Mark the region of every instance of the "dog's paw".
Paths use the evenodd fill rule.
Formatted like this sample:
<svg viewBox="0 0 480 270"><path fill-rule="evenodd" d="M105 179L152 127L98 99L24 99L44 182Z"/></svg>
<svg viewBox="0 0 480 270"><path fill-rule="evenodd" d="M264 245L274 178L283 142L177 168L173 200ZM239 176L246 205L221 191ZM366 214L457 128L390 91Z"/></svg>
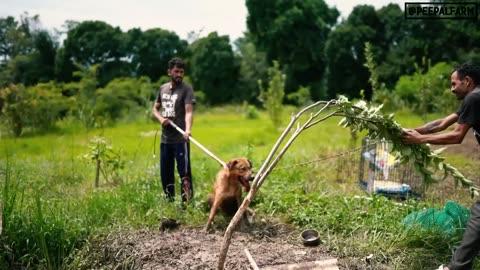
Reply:
<svg viewBox="0 0 480 270"><path fill-rule="evenodd" d="M205 234L208 234L212 232L213 230L213 229L211 225L207 225L203 228L205 229L203 230Z"/></svg>
<svg viewBox="0 0 480 270"><path fill-rule="evenodd" d="M249 225L253 224L254 223L255 211L253 209L247 208L245 214L246 220Z"/></svg>

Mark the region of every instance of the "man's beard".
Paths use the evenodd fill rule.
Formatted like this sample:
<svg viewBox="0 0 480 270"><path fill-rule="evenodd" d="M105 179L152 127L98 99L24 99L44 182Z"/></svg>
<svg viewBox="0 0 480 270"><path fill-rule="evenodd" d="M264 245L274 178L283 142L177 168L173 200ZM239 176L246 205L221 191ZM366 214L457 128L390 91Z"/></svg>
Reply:
<svg viewBox="0 0 480 270"><path fill-rule="evenodd" d="M183 77L172 77L172 80L177 84L178 84L182 83L183 79Z"/></svg>

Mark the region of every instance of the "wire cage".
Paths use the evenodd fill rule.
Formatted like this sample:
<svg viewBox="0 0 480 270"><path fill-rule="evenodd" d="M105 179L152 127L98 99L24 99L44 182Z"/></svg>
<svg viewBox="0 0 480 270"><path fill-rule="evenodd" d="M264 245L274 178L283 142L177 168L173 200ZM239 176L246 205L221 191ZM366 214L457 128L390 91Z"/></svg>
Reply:
<svg viewBox="0 0 480 270"><path fill-rule="evenodd" d="M362 139L362 147L360 153L358 183L360 187L370 194L377 193L389 197L395 197L403 199L412 198L419 198L423 196L424 192L424 187L421 175L416 172L412 161L402 165L396 158L397 153L391 150L393 148L391 142L386 140L370 139L368 136Z"/></svg>

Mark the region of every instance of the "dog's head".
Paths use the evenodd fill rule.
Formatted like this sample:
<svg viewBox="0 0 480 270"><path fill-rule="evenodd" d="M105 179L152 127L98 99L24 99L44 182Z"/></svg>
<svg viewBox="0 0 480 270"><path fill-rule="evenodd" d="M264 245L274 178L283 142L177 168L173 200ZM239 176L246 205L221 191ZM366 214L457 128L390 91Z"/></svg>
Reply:
<svg viewBox="0 0 480 270"><path fill-rule="evenodd" d="M247 192L250 190L250 186L249 181L253 180L254 176L253 172L252 171L252 165L251 161L246 158L236 158L231 160L227 163L227 164L230 174L231 177L233 177L239 181L245 188Z"/></svg>

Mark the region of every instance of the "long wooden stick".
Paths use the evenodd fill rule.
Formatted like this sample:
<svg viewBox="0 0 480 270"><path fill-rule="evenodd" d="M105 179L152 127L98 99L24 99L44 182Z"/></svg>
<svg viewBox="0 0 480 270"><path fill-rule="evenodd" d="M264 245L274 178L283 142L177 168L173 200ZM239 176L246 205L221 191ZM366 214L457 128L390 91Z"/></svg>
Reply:
<svg viewBox="0 0 480 270"><path fill-rule="evenodd" d="M226 167L226 163L216 156L201 144L197 141L191 136L189 136L189 140L193 142L195 144L202 150L217 161L218 162L224 167ZM183 135L184 133L185 135L185 131L184 131L171 121L170 120L170 125Z"/></svg>

